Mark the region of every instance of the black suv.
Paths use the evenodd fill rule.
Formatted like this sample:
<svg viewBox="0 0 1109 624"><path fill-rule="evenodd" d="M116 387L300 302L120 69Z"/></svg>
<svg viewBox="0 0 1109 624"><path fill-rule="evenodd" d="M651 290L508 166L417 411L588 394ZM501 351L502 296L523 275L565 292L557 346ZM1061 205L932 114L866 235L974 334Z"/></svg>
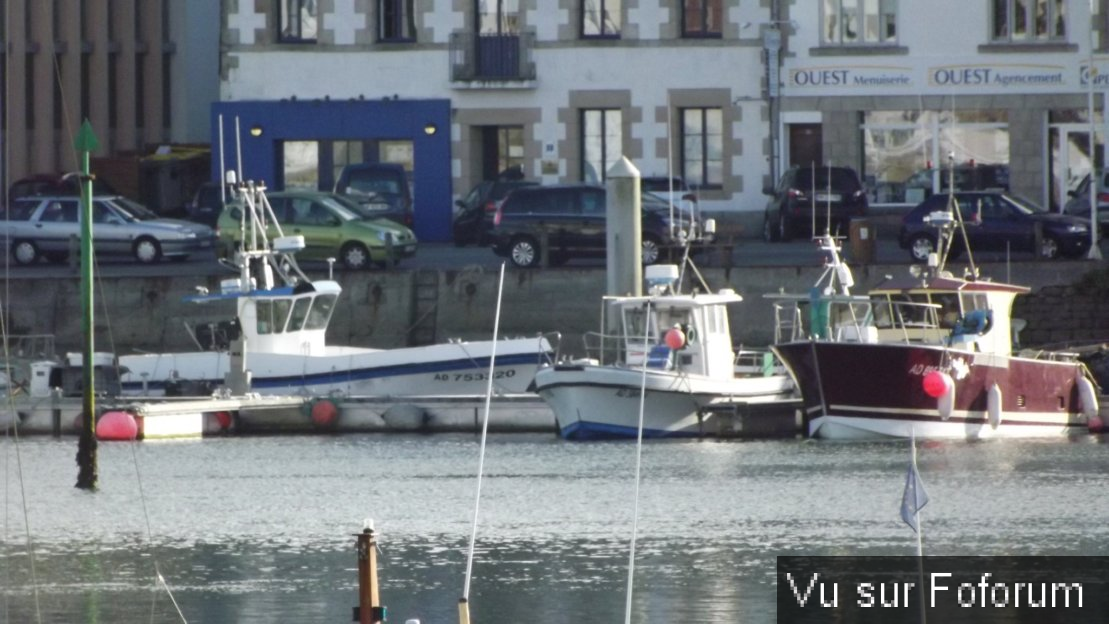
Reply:
<svg viewBox="0 0 1109 624"><path fill-rule="evenodd" d="M853 169L845 167L794 167L784 173L776 188L766 187L763 193L772 197L765 208L763 236L768 242L789 241L799 232L822 233L827 225L834 234L847 235L849 218L865 216L869 210L866 194L857 174ZM832 221L828 224L828 215Z"/></svg>
<svg viewBox="0 0 1109 624"><path fill-rule="evenodd" d="M531 267L539 264L544 240L548 246L548 259L553 264L560 264L573 257L604 257L606 248L606 192L604 187L580 184L567 185L523 187L511 192L497 209L491 234L494 252L521 267ZM642 194L642 260L644 264L652 264L658 261L665 249L682 247L692 236L694 243L707 242L702 224L692 219L690 214L679 209L671 228L669 204L655 195Z"/></svg>
<svg viewBox="0 0 1109 624"><path fill-rule="evenodd" d="M414 223L412 190L409 185L407 173L402 165L393 163L375 162L347 164L342 170L334 189L335 194L346 195L374 212L377 216L390 219L411 228Z"/></svg>
<svg viewBox="0 0 1109 624"><path fill-rule="evenodd" d="M460 248L468 244L487 245L490 241L490 233L497 204L513 190L526 186L536 186L538 182L519 179L485 180L473 188L464 198L455 202L459 209L454 218L452 230L454 244Z"/></svg>

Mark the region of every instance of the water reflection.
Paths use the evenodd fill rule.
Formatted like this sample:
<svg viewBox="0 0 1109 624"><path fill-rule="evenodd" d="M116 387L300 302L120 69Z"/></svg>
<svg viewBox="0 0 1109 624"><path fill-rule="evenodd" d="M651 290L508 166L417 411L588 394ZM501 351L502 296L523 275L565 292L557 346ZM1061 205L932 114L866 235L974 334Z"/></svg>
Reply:
<svg viewBox="0 0 1109 624"><path fill-rule="evenodd" d="M461 436L384 436L300 437L207 440L199 443L101 444L101 491L93 494L75 490L74 441L32 440L8 445L4 558L9 622L37 622L34 589L37 585L41 622L180 622L171 595L190 622L347 622L356 599L353 533L371 516L382 533L382 594L393 621L453 622L461 591L477 461L477 438ZM916 540L897 515L908 454L907 443L863 444L772 441L656 443L645 447L636 582L637 619L691 622L772 622L775 555L913 554ZM547 436L497 436L490 441L471 601L475 621L484 623L618 621L623 618L635 446L625 443L569 444ZM1105 523L1090 520L1109 516L1109 502L1099 495L1098 478L1109 466L1101 439L924 444L918 460L932 500L922 513L927 554L1107 554ZM27 519L24 525L17 466L23 467ZM33 542L34 572L32 576L26 536ZM155 568L163 574L168 590L155 584Z"/></svg>

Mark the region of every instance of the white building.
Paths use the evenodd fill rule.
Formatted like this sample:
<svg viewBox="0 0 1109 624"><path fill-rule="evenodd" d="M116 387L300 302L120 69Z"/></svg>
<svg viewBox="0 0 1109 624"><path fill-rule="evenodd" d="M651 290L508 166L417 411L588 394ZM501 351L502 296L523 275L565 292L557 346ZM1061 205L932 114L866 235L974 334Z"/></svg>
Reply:
<svg viewBox="0 0 1109 624"><path fill-rule="evenodd" d="M831 163L855 166L864 177L873 204L912 204L926 188L939 190L938 165L945 166L950 152L959 164L1006 164L1010 189L1056 209L1066 201L1066 193L1090 170L1091 158L1102 167L1104 93L1109 82L1109 59L1106 55L1107 0L1020 0L899 2L895 0L782 0L782 18L796 22L788 34L789 53L783 57L781 114L782 158L785 164ZM1096 149L1090 149L1090 128L1096 127ZM1088 80L1091 57L1095 68L1092 85Z"/></svg>
<svg viewBox="0 0 1109 624"><path fill-rule="evenodd" d="M599 179L622 154L630 158L644 175L677 175L696 187L703 207L714 212L761 214L764 202L761 190L771 170L762 31L768 27L770 11L764 4L737 0L288 0L279 2L226 1L221 97L225 103L244 103L233 111L263 138L256 154L276 153L274 171L260 173L276 186L298 184L329 188L342 164L367 160L402 161L414 172L417 232L424 240L448 239L452 199L508 167L521 165L527 177L551 183ZM398 121L395 132L358 123L332 123L338 115L367 118L407 113L429 119ZM447 185L420 171L438 158L449 158ZM426 103L446 102L450 117L442 128ZM319 130L288 134L286 126L321 123L315 116L330 117ZM450 142L441 145L418 135L425 131L435 136L441 130ZM268 120L264 128L248 119L256 112ZM306 114L305 101L315 102L317 114Z"/></svg>

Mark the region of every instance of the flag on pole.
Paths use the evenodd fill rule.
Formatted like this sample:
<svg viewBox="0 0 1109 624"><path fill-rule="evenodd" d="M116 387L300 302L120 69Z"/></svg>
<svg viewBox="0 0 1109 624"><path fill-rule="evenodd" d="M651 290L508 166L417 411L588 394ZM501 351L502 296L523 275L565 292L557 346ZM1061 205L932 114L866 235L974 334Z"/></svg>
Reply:
<svg viewBox="0 0 1109 624"><path fill-rule="evenodd" d="M911 527L915 532L919 532L918 515L919 510L925 506L929 499L921 479L917 471L914 452L914 460L910 465L906 479L900 513L903 521Z"/></svg>

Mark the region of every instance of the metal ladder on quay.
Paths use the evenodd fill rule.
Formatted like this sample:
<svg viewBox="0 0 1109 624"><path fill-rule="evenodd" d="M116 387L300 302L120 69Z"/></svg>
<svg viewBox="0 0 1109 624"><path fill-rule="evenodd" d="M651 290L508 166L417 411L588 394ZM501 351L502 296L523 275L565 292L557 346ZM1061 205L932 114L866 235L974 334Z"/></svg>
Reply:
<svg viewBox="0 0 1109 624"><path fill-rule="evenodd" d="M408 346L419 346L432 344L436 343L437 325L437 311L439 292L439 271L432 269L419 269L413 272L411 316L408 334Z"/></svg>

